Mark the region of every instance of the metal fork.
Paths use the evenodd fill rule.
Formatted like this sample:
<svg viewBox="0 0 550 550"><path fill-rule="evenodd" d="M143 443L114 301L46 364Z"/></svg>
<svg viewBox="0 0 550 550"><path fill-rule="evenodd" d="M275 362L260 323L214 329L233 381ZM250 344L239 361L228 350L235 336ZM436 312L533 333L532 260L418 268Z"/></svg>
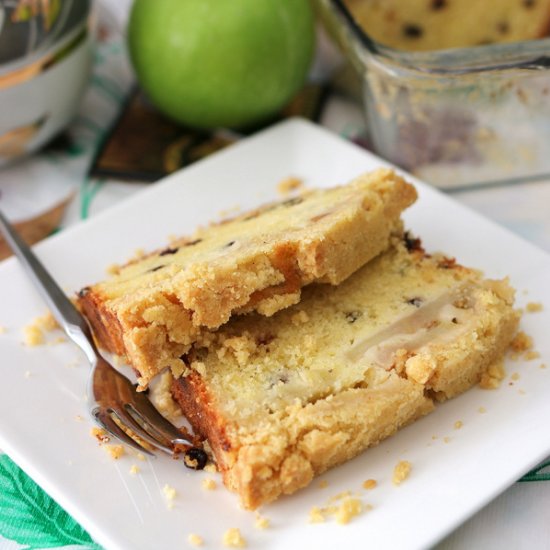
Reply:
<svg viewBox="0 0 550 550"><path fill-rule="evenodd" d="M101 355L96 346L88 323L59 287L45 268L0 211L0 231L32 280L57 321L71 340L81 348L92 367L88 383L87 392L91 415L100 426L124 443L142 452L152 455L150 448L158 449L172 455L183 455L184 463L190 468L201 469L206 465L207 454L193 441L193 437L179 429L165 419L155 408L143 392L137 392L136 387Z"/></svg>

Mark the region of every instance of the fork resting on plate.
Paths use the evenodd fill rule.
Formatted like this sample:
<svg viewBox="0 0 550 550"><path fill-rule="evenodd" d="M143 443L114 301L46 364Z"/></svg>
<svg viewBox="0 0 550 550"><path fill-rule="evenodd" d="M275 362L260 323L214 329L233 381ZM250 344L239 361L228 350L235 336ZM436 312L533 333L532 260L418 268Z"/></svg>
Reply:
<svg viewBox="0 0 550 550"><path fill-rule="evenodd" d="M186 466L195 469L201 469L206 465L207 454L197 445L192 436L177 428L163 417L151 403L145 394L136 391L136 387L131 381L118 371L101 355L96 346L88 323L59 287L55 281L31 250L24 242L0 211L0 231L37 288L57 321L69 338L81 348L92 367L88 384L87 393L91 414L98 424L121 441L134 448L151 455L150 449L158 449L172 455L182 454Z"/></svg>

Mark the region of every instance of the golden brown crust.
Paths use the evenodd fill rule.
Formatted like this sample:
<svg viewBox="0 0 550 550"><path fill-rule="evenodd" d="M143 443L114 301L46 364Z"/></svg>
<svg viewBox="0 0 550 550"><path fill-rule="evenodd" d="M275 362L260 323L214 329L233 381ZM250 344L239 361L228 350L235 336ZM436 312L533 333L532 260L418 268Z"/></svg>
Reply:
<svg viewBox="0 0 550 550"><path fill-rule="evenodd" d="M187 376L179 378L172 386L172 393L174 398L180 405L187 419L191 423L194 433L203 439L208 439L211 446L217 450L217 455L221 457L225 453L231 451L231 443L225 432L225 424L219 413L212 405L208 390L197 372L192 372ZM223 471L227 469L222 461L218 461L218 468Z"/></svg>
<svg viewBox="0 0 550 550"><path fill-rule="evenodd" d="M78 305L84 315L90 323L94 336L103 349L111 353L118 355L124 355L126 350L123 340L123 333L122 328L116 316L105 306L104 299L90 288L84 288L78 294Z"/></svg>

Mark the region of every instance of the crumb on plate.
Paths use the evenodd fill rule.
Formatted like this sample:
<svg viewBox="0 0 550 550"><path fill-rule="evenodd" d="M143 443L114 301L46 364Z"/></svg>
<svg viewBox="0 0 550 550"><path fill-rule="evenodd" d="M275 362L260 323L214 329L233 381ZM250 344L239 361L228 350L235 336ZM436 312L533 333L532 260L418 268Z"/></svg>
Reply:
<svg viewBox="0 0 550 550"><path fill-rule="evenodd" d="M374 489L377 485L377 481L374 479L367 479L362 483L362 487L365 489L369 490Z"/></svg>
<svg viewBox="0 0 550 550"><path fill-rule="evenodd" d="M457 420L454 424L454 429L456 429L457 430L462 428L463 426L463 422L461 420Z"/></svg>
<svg viewBox="0 0 550 550"><path fill-rule="evenodd" d="M215 473L218 471L215 463L212 462L208 462L204 468L203 470L206 472L211 473Z"/></svg>
<svg viewBox="0 0 550 550"><path fill-rule="evenodd" d="M166 484L162 489L162 491L168 502L168 508L171 508L178 493L177 492L171 485Z"/></svg>
<svg viewBox="0 0 550 550"><path fill-rule="evenodd" d="M104 429L97 427L93 427L91 430L91 435L95 437L100 443L106 443L110 441L110 437Z"/></svg>
<svg viewBox="0 0 550 550"><path fill-rule="evenodd" d="M189 543L193 546L202 546L203 544L203 539L199 535L192 533L190 534L189 534L187 539Z"/></svg>
<svg viewBox="0 0 550 550"><path fill-rule="evenodd" d="M32 347L38 346L45 343L45 337L44 332L49 332L60 327L50 311L48 312L42 316L36 317L33 322L27 325L23 328L24 338L24 342L27 346Z"/></svg>
<svg viewBox="0 0 550 550"><path fill-rule="evenodd" d="M42 316L38 317L34 320L34 325L40 328L45 331L52 331L58 328L60 328L52 313L48 311L47 313Z"/></svg>
<svg viewBox="0 0 550 550"><path fill-rule="evenodd" d="M408 478L410 474L412 466L409 461L402 460L398 462L394 469L393 473L392 482L394 485L398 485Z"/></svg>
<svg viewBox="0 0 550 550"><path fill-rule="evenodd" d="M246 546L246 541L241 534L240 530L237 528L230 528L223 534L223 542L224 546L228 547L241 548Z"/></svg>
<svg viewBox="0 0 550 550"><path fill-rule="evenodd" d="M130 468L129 473L133 475L135 475L139 473L140 471L139 467L137 465L133 464Z"/></svg>
<svg viewBox="0 0 550 550"><path fill-rule="evenodd" d="M539 312L543 310L543 306L541 302L528 302L526 306L526 311L530 313L532 313Z"/></svg>
<svg viewBox="0 0 550 550"><path fill-rule="evenodd" d="M208 490L213 490L217 487L216 481L210 478L204 478L202 481L202 485L203 489Z"/></svg>
<svg viewBox="0 0 550 550"><path fill-rule="evenodd" d="M342 502L338 508L335 514L335 518L338 524L346 524L350 522L353 518L359 515L363 511L363 507L362 503L359 499L351 497L346 497Z"/></svg>
<svg viewBox="0 0 550 550"><path fill-rule="evenodd" d="M44 334L42 330L37 326L32 324L24 327L24 342L27 346L31 347L35 347L43 344L45 340Z"/></svg>
<svg viewBox="0 0 550 550"><path fill-rule="evenodd" d="M264 529L268 528L270 524L270 520L267 518L262 516L257 512L256 511L255 518L255 527L259 529Z"/></svg>
<svg viewBox="0 0 550 550"><path fill-rule="evenodd" d="M309 513L309 522L312 523L320 523L325 522L325 517L321 508L315 506L313 507L312 507Z"/></svg>
<svg viewBox="0 0 550 550"><path fill-rule="evenodd" d="M286 196L292 192L302 188L304 184L302 179L297 177L291 176L280 181L277 185L277 191L281 196Z"/></svg>
<svg viewBox="0 0 550 550"><path fill-rule="evenodd" d="M117 444L107 444L109 445L104 445L104 448L106 452L110 455L112 459L116 460L120 458L125 454L125 450L123 445Z"/></svg>

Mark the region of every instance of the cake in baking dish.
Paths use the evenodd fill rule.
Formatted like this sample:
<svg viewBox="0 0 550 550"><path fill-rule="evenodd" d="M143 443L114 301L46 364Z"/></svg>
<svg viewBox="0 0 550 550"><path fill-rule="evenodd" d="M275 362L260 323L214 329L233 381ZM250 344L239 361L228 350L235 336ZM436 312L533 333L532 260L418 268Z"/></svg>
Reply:
<svg viewBox="0 0 550 550"><path fill-rule="evenodd" d="M360 26L375 40L385 45L398 49L411 51L434 50L530 40L547 36L550 30L550 0L353 0L344 1Z"/></svg>
<svg viewBox="0 0 550 550"><path fill-rule="evenodd" d="M338 285L312 284L302 290L302 301L268 318L257 313L235 317L215 332L204 334L184 357L186 372L173 383L173 394L195 431L208 440L227 487L238 494L244 508L252 509L301 488L326 469L348 460L433 409L435 401L444 401L472 387L492 364L501 358L516 330L519 315L513 309L514 292L506 281L485 280L479 271L464 267L442 255L427 255L416 240L407 235L392 238L391 247Z"/></svg>
<svg viewBox="0 0 550 550"><path fill-rule="evenodd" d="M108 351L125 357L138 373L142 389L162 368L171 367L177 374L183 367L181 357L202 334L223 325L233 314L254 311L266 317L299 301L302 287L314 282L339 284L360 267L387 248L391 234L401 229L400 213L416 199L414 187L390 170L381 169L357 178L346 186L310 191L300 196L262 207L228 221L200 229L192 236L172 243L169 247L130 263L109 279L82 289L77 297L80 307L89 320L99 344Z"/></svg>

